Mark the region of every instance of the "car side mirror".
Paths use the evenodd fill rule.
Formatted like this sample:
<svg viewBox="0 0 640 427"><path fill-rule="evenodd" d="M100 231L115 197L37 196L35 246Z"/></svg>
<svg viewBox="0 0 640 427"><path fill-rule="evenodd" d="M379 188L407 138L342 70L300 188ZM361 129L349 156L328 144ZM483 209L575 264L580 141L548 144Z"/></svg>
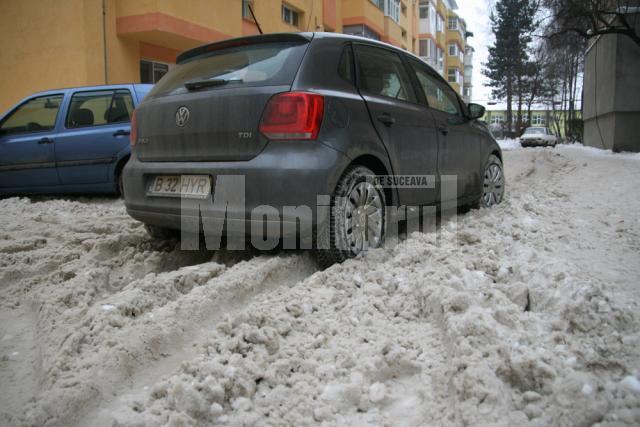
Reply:
<svg viewBox="0 0 640 427"><path fill-rule="evenodd" d="M472 120L481 118L485 113L485 107L479 104L471 103L469 104L468 105L468 118Z"/></svg>

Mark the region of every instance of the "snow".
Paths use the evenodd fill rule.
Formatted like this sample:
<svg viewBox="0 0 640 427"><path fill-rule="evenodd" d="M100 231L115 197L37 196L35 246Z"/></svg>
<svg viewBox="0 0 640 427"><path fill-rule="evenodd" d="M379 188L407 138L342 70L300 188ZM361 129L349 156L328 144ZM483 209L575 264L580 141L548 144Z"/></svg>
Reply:
<svg viewBox="0 0 640 427"><path fill-rule="evenodd" d="M501 139L497 140L498 144L502 150L506 151L510 150L521 149L522 147L518 139L513 139L507 138L505 139Z"/></svg>
<svg viewBox="0 0 640 427"><path fill-rule="evenodd" d="M183 252L173 242L150 242L141 225L127 216L121 201L110 199L9 198L0 201L0 355L0 425L101 426L318 424L335 425L638 425L640 421L640 320L638 279L640 275L640 200L637 189L640 173L635 155L601 153L579 146L504 151L507 197L500 206L459 216L455 225L450 218L435 234L413 233L405 242L321 271L307 253L258 254L253 252Z"/></svg>
<svg viewBox="0 0 640 427"><path fill-rule="evenodd" d="M634 376L629 375L631 376L626 376L621 382L621 384L623 384L636 393L640 393L640 380Z"/></svg>

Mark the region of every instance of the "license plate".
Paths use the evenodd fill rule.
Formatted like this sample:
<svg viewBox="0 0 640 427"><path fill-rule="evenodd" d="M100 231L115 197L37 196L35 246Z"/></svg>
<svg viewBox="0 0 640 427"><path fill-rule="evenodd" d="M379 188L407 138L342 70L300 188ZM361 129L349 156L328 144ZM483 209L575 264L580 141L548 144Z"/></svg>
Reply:
<svg viewBox="0 0 640 427"><path fill-rule="evenodd" d="M207 175L171 175L167 176L156 176L149 187L148 194L156 196L195 198L207 198L211 193L211 178Z"/></svg>

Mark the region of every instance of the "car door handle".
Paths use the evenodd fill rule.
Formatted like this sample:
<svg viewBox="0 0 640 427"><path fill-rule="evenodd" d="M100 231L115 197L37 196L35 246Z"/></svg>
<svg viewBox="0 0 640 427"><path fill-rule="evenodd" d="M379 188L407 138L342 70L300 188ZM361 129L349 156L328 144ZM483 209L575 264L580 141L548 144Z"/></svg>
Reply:
<svg viewBox="0 0 640 427"><path fill-rule="evenodd" d="M130 135L130 131L122 130L118 130L112 134L116 137L119 136L125 136Z"/></svg>
<svg viewBox="0 0 640 427"><path fill-rule="evenodd" d="M444 124L438 124L437 126L437 130L441 133L446 136L449 132L449 127Z"/></svg>
<svg viewBox="0 0 640 427"><path fill-rule="evenodd" d="M387 113L383 113L376 118L385 125L388 126L394 125L396 121L394 117Z"/></svg>
<svg viewBox="0 0 640 427"><path fill-rule="evenodd" d="M53 139L52 139L45 137L38 140L38 144L49 144L54 142Z"/></svg>

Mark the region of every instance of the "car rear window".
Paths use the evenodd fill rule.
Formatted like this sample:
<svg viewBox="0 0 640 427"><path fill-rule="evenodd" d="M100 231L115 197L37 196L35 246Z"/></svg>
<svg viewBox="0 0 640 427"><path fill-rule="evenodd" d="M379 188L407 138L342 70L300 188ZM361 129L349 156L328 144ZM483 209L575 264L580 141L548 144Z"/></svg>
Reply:
<svg viewBox="0 0 640 427"><path fill-rule="evenodd" d="M148 98L184 93L188 91L185 87L185 83L213 80L223 80L227 82L223 85L208 87L204 90L234 86L255 86L288 85L292 83L303 56L307 42L275 42L273 43L263 43L225 49L198 56L176 66L163 77L148 94Z"/></svg>
<svg viewBox="0 0 640 427"><path fill-rule="evenodd" d="M537 127L539 128L528 128L525 130L525 134L546 134L546 130L545 128L541 128Z"/></svg>

